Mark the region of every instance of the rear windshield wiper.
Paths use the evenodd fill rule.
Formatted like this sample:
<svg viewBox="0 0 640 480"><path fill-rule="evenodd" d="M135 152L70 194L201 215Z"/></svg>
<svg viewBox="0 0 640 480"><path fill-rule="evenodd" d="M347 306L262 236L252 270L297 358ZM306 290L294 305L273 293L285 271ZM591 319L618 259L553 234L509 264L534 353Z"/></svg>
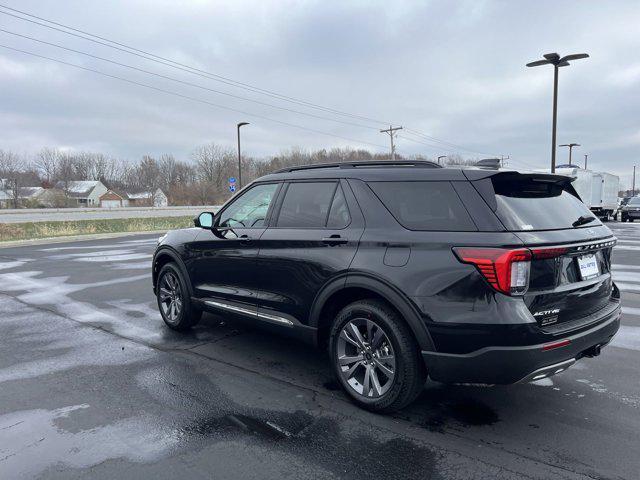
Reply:
<svg viewBox="0 0 640 480"><path fill-rule="evenodd" d="M572 223L572 227L577 227L591 222L595 220L595 217L591 216L580 216L577 220Z"/></svg>

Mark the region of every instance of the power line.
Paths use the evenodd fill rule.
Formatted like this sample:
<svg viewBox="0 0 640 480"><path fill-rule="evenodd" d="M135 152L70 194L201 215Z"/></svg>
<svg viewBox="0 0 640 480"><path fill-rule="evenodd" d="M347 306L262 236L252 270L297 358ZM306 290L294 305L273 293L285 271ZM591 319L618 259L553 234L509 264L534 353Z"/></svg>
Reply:
<svg viewBox="0 0 640 480"><path fill-rule="evenodd" d="M167 66L229 85L294 103L344 116L361 119L380 124L388 123L360 115L354 114L323 106L244 83L213 73L183 64L179 62L132 47L125 44L53 21L0 4L0 7L58 26L71 31L71 32L36 21L6 12L2 11L0 13L18 19L79 38L151 61ZM72 32L77 32L81 35Z"/></svg>
<svg viewBox="0 0 640 480"><path fill-rule="evenodd" d="M447 146L452 147L458 150L463 150L468 152L475 153L481 155L492 155L492 154L485 152L470 149L457 144L436 138L411 129L407 129L406 131L416 136L424 138L431 141L440 143Z"/></svg>
<svg viewBox="0 0 640 480"><path fill-rule="evenodd" d="M29 13L1 4L0 7L17 13L49 23L49 25L0 10L0 13L47 28L130 54L180 70L232 86L300 105L310 108L322 110L334 114L386 125L394 122L383 121L362 115L353 114L292 97L255 86L190 66L110 39ZM452 146L457 149L482 155L492 155L487 153L474 150L413 130L406 129L406 131L429 140ZM66 29L57 28L52 25Z"/></svg>
<svg viewBox="0 0 640 480"><path fill-rule="evenodd" d="M292 109L229 93L178 79L155 72L143 69L106 58L98 56L82 51L70 48L54 43L46 41L0 28L0 32L5 33L64 50L80 54L88 57L106 62L147 74L189 86L238 99L281 110L320 119L377 131L377 128L366 125L326 117Z"/></svg>
<svg viewBox="0 0 640 480"><path fill-rule="evenodd" d="M361 144L366 144L384 149L387 147L370 142L355 139L298 125L245 111L222 105L157 87L100 71L54 58L0 44L0 47L35 57L44 59L100 75L106 77L153 90L170 95L215 107L265 120L298 129L333 137Z"/></svg>

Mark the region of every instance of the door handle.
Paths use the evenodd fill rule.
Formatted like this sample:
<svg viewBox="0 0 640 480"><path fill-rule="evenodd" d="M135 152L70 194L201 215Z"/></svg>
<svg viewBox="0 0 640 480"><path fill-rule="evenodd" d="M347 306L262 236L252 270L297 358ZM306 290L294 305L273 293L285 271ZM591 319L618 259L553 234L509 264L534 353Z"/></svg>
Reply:
<svg viewBox="0 0 640 480"><path fill-rule="evenodd" d="M245 234L244 234L240 236L239 239L241 243L247 243L251 241L252 239L251 237Z"/></svg>
<svg viewBox="0 0 640 480"><path fill-rule="evenodd" d="M340 237L342 236L335 234L328 237L322 238L322 242L327 245L333 246L334 245L341 245L346 244L348 243L348 239Z"/></svg>

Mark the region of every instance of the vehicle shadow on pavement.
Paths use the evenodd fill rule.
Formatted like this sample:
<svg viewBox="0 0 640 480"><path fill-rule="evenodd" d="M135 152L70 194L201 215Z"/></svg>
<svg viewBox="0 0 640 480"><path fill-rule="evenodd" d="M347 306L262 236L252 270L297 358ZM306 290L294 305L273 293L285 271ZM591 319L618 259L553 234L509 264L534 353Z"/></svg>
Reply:
<svg viewBox="0 0 640 480"><path fill-rule="evenodd" d="M300 342L249 326L243 322L206 314L198 328L215 329L218 340L189 349L209 358L225 361L287 381L349 401L348 395L343 392L330 367L326 353ZM432 431L442 432L447 426L460 427L469 427L495 424L501 419L495 408L482 401L480 397L490 388L461 385L447 385L428 381L422 394L413 404L394 415L395 418L409 421Z"/></svg>

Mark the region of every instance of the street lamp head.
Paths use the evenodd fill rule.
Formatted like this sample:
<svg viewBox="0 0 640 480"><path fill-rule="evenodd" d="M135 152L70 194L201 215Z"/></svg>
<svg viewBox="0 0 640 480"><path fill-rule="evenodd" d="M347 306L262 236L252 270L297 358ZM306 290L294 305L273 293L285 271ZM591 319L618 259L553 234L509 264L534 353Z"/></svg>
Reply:
<svg viewBox="0 0 640 480"><path fill-rule="evenodd" d="M537 61L531 62L525 65L528 67L532 67L549 64L552 63L551 61L547 60L539 60Z"/></svg>
<svg viewBox="0 0 640 480"><path fill-rule="evenodd" d="M241 122L237 124L237 127L240 128L240 127L245 125L249 125L249 123L247 122Z"/></svg>
<svg viewBox="0 0 640 480"><path fill-rule="evenodd" d="M569 61L586 58L590 56L585 53L576 54L572 54L561 57L556 53L543 54L544 60L540 60L531 62L525 65L528 67L533 67L547 64L551 64L558 67L570 66Z"/></svg>
<svg viewBox="0 0 640 480"><path fill-rule="evenodd" d="M587 58L590 56L589 55L585 53L582 53L578 54L573 54L567 55L563 57L558 61L560 62L566 62L579 59Z"/></svg>

